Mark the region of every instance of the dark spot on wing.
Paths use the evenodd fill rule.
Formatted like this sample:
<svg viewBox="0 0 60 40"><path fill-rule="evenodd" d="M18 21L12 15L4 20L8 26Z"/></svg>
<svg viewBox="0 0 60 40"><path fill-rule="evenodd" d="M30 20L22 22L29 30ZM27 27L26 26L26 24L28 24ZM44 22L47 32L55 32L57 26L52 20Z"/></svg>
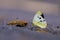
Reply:
<svg viewBox="0 0 60 40"><path fill-rule="evenodd" d="M42 17L38 18L41 19L41 18Z"/></svg>
<svg viewBox="0 0 60 40"><path fill-rule="evenodd" d="M44 19L43 21L45 21Z"/></svg>
<svg viewBox="0 0 60 40"><path fill-rule="evenodd" d="M43 13L41 16L44 18L44 17Z"/></svg>
<svg viewBox="0 0 60 40"><path fill-rule="evenodd" d="M42 22L42 20L39 21Z"/></svg>
<svg viewBox="0 0 60 40"><path fill-rule="evenodd" d="M38 16L39 20L40 19L42 18Z"/></svg>

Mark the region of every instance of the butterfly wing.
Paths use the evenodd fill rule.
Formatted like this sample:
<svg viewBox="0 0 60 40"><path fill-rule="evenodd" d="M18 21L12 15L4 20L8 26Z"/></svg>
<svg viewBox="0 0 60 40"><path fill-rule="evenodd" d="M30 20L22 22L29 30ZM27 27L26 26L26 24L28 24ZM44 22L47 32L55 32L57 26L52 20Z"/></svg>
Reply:
<svg viewBox="0 0 60 40"><path fill-rule="evenodd" d="M40 11L38 11L35 15L33 19L33 24L41 28L46 28L47 27L47 23L42 12Z"/></svg>

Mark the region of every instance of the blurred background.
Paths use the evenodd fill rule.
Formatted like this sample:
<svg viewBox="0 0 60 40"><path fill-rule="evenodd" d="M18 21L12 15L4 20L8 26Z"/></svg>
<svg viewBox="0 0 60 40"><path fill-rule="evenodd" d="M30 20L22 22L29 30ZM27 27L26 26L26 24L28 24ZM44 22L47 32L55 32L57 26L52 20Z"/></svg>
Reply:
<svg viewBox="0 0 60 40"><path fill-rule="evenodd" d="M0 20L1 22L0 23L6 22L6 21L18 18L21 20L26 20L30 22L32 22L33 17L38 10L42 11L43 12L46 19L48 23L48 24L59 25L60 25L60 0L0 0ZM4 21L3 22L3 20L4 20Z"/></svg>
<svg viewBox="0 0 60 40"><path fill-rule="evenodd" d="M17 18L17 17L21 20L23 20L32 21L33 17L35 13L35 12L39 10L43 12L47 21L47 22L51 24L51 23L55 25L55 24L59 25L60 23L60 0L0 0L0 17L1 23L3 19L8 20Z"/></svg>

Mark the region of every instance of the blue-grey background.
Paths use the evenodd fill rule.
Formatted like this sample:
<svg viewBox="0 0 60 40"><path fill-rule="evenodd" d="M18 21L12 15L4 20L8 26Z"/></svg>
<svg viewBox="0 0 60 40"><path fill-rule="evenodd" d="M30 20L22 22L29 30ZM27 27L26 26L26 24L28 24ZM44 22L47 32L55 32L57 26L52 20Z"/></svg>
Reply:
<svg viewBox="0 0 60 40"><path fill-rule="evenodd" d="M60 40L60 34L56 35L54 35L50 33L43 33L39 32L41 33L33 31L32 31L26 28L18 28L14 26L9 26L5 24L11 20L16 20L14 19L18 18L18 20L24 20L28 21L28 26L26 27L31 27L32 26L31 22L32 22L33 17L38 10L42 11L44 13L45 19L46 19L48 24L50 25L48 26L53 28L51 29L54 29L56 31L60 31L60 27L58 30L56 27L56 26L60 26L60 0L0 0L0 40ZM52 26L51 27L51 25L52 25Z"/></svg>

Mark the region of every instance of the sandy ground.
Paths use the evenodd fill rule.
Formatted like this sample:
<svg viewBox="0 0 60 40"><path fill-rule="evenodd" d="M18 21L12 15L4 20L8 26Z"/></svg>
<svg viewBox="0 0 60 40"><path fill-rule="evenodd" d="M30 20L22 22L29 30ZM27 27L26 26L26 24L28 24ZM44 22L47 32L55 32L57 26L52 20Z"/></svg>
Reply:
<svg viewBox="0 0 60 40"><path fill-rule="evenodd" d="M5 26L0 26L0 40L60 40L60 34L56 34L48 33L40 32L32 31L26 28L21 28L13 26L9 26L3 27Z"/></svg>

